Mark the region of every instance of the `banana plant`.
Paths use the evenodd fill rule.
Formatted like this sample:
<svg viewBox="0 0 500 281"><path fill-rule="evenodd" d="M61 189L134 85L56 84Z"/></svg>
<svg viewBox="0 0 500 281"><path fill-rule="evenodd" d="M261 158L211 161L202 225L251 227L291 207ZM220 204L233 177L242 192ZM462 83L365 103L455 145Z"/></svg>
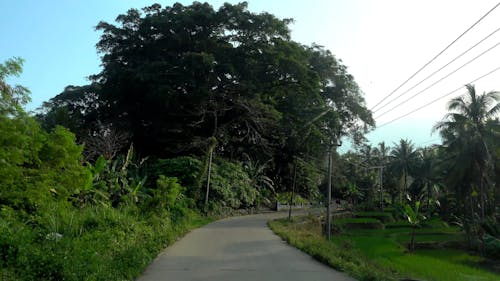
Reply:
<svg viewBox="0 0 500 281"><path fill-rule="evenodd" d="M72 197L73 204L82 208L88 205L97 205L108 206L109 200L108 201L109 194L108 194L106 185L101 180L105 172L107 165L106 161L101 155L96 161L93 165L87 162L87 171L86 175L88 178L85 185L81 189L77 189L75 193Z"/></svg>
<svg viewBox="0 0 500 281"><path fill-rule="evenodd" d="M405 204L404 212L405 216L412 227L411 236L410 246L409 249L410 253L413 253L415 249L415 235L416 229L420 227L423 221L427 219L424 215L420 214L420 201L416 201L414 206L413 207L409 204Z"/></svg>

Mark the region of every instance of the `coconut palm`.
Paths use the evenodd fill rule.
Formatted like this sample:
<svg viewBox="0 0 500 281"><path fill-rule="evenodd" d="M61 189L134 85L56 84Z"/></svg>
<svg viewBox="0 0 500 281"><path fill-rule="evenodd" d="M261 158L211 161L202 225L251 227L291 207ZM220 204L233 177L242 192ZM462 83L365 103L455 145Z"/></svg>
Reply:
<svg viewBox="0 0 500 281"><path fill-rule="evenodd" d="M489 199L485 197L487 185L492 186L490 174L493 172L492 146L498 143L499 135L498 131L499 121L495 117L500 111L500 96L498 92L492 91L478 95L473 85L466 85L467 93L451 100L448 104L449 113L445 116L444 120L435 125L434 130L439 131L443 139L443 143L453 163L450 170L451 184L460 189L463 200L468 198L471 219L474 218L474 207L472 194L478 192L479 196L480 218L484 219Z"/></svg>
<svg viewBox="0 0 500 281"><path fill-rule="evenodd" d="M403 193L406 194L408 190L408 185L410 172L412 172L416 162L418 158L418 155L411 141L407 140L401 139L399 144L395 144L395 145L390 155L391 165L392 170L396 172L399 175L402 182L399 189L399 202L402 203L403 201Z"/></svg>
<svg viewBox="0 0 500 281"><path fill-rule="evenodd" d="M414 179L412 186L416 197L426 198L427 217L430 217L432 209L431 207L436 200L441 186L442 178L440 172L440 168L442 168L439 161L437 147L426 147L418 150L418 161L413 175Z"/></svg>
<svg viewBox="0 0 500 281"><path fill-rule="evenodd" d="M386 146L385 142L380 142L376 148L374 150L375 157L377 158L378 162L379 165L383 165L387 164L389 158L390 148L391 147Z"/></svg>

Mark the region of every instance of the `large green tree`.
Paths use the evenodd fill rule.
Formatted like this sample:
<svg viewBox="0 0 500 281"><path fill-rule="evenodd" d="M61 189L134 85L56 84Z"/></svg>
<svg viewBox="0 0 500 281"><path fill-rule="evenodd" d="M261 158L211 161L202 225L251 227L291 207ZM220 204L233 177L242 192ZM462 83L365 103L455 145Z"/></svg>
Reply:
<svg viewBox="0 0 500 281"><path fill-rule="evenodd" d="M94 83L84 86L68 86L59 94L42 104L41 111L37 116L46 129L51 129L58 125L64 126L72 131L80 138L84 138L93 132L102 118L99 115L100 112L99 107L105 105L99 100L100 86L98 83Z"/></svg>
<svg viewBox="0 0 500 281"><path fill-rule="evenodd" d="M205 155L215 139L217 145L212 152L219 156L242 161L243 152L260 162L271 160L268 171L274 175L273 180L280 186L289 186L292 178L293 163L299 163L304 167L311 167L297 174L301 178L319 172L326 145L338 141L339 137L350 136L356 141L362 140L363 136L374 124L370 111L366 108L361 90L345 67L332 53L317 45L305 46L290 39L289 19L280 19L268 13L253 13L247 10L247 3L225 4L217 10L207 3L196 2L187 6L178 3L164 7L156 4L140 10L132 9L116 18L117 24L100 22L96 28L103 33L96 47L102 55L103 72L93 76L94 84L76 90L68 89L48 105L53 115L45 119L51 121L68 112L85 123L75 128L87 128L86 123L97 121L117 131L128 131L139 154L166 157L186 154ZM97 106L78 107L81 100L96 101ZM91 93L97 93L96 99L81 98ZM96 91L86 91L90 87Z"/></svg>
<svg viewBox="0 0 500 281"><path fill-rule="evenodd" d="M0 206L5 205L21 211L30 213L36 211L54 200L66 200L74 191L76 187L84 185L89 178L85 168L81 164L81 147L75 144L73 135L67 130L58 126L49 132L43 131L37 121L25 113L22 107L29 99L29 91L24 87L19 85L11 86L6 82L6 78L11 75L20 75L22 68L22 59L13 58L0 65Z"/></svg>

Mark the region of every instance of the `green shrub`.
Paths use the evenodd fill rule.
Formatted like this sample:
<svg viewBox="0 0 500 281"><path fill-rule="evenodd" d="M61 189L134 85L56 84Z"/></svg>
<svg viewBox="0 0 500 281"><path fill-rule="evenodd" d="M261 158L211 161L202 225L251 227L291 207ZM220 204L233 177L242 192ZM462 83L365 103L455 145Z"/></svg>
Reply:
<svg viewBox="0 0 500 281"><path fill-rule="evenodd" d="M483 236L483 238L485 246L485 251L487 255L496 259L500 259L500 239L498 239L493 236L487 234Z"/></svg>
<svg viewBox="0 0 500 281"><path fill-rule="evenodd" d="M487 217L481 224L481 226L488 235L489 233L489 235L497 238L500 239L500 223L496 218L492 217Z"/></svg>
<svg viewBox="0 0 500 281"><path fill-rule="evenodd" d="M38 228L30 227L21 222L7 209L0 212L0 277L11 280L134 280L165 246L172 243L181 235L190 229L208 221L191 210L176 206L170 211L164 210L153 213L143 213L133 206L128 206L118 209L106 207L91 207L80 209L71 206L67 207L53 206L52 213L43 215L37 222Z"/></svg>
<svg viewBox="0 0 500 281"><path fill-rule="evenodd" d="M234 209L251 207L255 205L258 194L256 187L251 184L252 182L240 163L235 163L221 159L216 159L212 164L209 199L209 210L216 213L222 213L230 209ZM193 198L200 206L204 200L206 182L206 178L198 178L206 174L202 172L202 161L188 156L169 159L158 159L150 168L151 175L149 181L153 179L156 181L162 175L169 177L174 177L178 179L181 185L186 187L185 195L189 198Z"/></svg>
<svg viewBox="0 0 500 281"><path fill-rule="evenodd" d="M156 189L153 190L153 195L148 206L149 208L154 209L160 209L160 210L172 208L178 198L182 188L177 181L177 178L165 177L164 175L160 175L156 183Z"/></svg>
<svg viewBox="0 0 500 281"><path fill-rule="evenodd" d="M318 187L321 183L323 178L323 172L319 169L317 165L310 161L306 161L298 156L296 159L297 170L296 183L297 190L304 193L304 194L308 194L308 197L313 200L319 200L322 196L319 192Z"/></svg>
<svg viewBox="0 0 500 281"><path fill-rule="evenodd" d="M202 166L202 162L195 158L187 156L183 156L174 158L166 159L159 159L153 162L148 172L149 180L153 182L153 183L162 175L169 177L174 177L178 179L180 184L185 187L191 190L192 189L197 188L198 178L199 178Z"/></svg>
<svg viewBox="0 0 500 281"><path fill-rule="evenodd" d="M276 200L281 204L289 204L290 200L291 192L281 192L276 194ZM294 204L299 204L297 205L303 204L307 204L311 203L309 201L298 194L295 194L294 197Z"/></svg>
<svg viewBox="0 0 500 281"><path fill-rule="evenodd" d="M12 118L0 117L0 187L0 205L6 205L32 214L39 209L43 209L46 204L55 201L66 201L75 189L87 184L89 179L87 169L81 165L81 156L82 146L76 145L74 135L62 127L56 127L49 133L43 131L33 118L23 116Z"/></svg>
<svg viewBox="0 0 500 281"><path fill-rule="evenodd" d="M250 207L255 205L258 192L255 187L251 185L251 181L247 174L243 169L242 165L238 163L234 163L224 160L219 160L217 164L213 164L212 169L211 185L210 200L214 201L222 207L228 207L234 209Z"/></svg>

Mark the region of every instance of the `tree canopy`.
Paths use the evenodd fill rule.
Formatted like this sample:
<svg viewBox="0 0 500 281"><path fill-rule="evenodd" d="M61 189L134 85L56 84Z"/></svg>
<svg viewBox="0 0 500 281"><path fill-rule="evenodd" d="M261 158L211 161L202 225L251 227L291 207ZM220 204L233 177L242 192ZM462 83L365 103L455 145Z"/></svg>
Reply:
<svg viewBox="0 0 500 281"><path fill-rule="evenodd" d="M318 45L307 46L291 40L288 26L292 19L280 19L268 13L253 13L247 10L247 3L225 4L217 10L207 3L195 2L187 6L178 3L164 8L157 4L139 10L132 9L116 18L117 24L101 22L95 28L103 33L96 47L102 55L103 72L92 76L93 84L83 87L71 87L45 104L45 124L52 122L58 125L57 116L71 115L72 125L80 139L97 132L90 132L89 122L97 122L118 131L127 131L140 154L164 157L195 154L204 155L210 136L217 139L216 153L220 156L241 161L244 153L262 161L274 158L277 172L290 169L278 167L291 163L293 156L302 155L319 158L325 150L324 145L335 141L339 137L349 136L358 142L374 124L370 111L366 108L361 91L345 66L329 51Z"/></svg>

